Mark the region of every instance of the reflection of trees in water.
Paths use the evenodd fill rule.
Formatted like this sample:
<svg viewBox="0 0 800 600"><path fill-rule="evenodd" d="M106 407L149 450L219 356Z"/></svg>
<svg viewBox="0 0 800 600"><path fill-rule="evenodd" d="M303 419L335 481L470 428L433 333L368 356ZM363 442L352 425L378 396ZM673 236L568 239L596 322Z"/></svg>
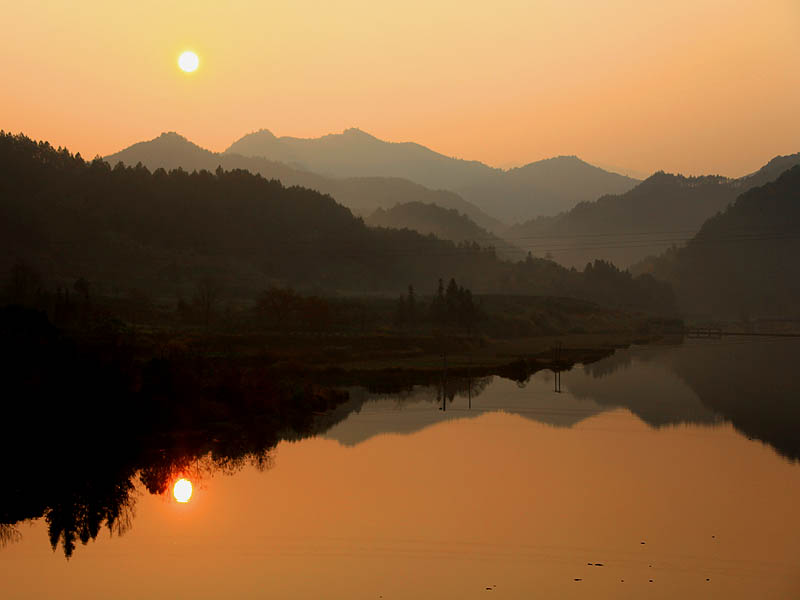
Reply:
<svg viewBox="0 0 800 600"><path fill-rule="evenodd" d="M69 481L61 482L58 489L40 491L49 493L50 499L43 515L47 523L50 542L54 550L61 543L66 557L72 556L78 539L83 545L96 538L100 530L105 526L112 534L121 535L130 529L134 518L137 483L141 483L146 491L155 495L169 493L171 486L178 477L186 477L196 484L212 473L219 472L232 474L247 466L254 466L260 470L265 470L272 466L272 450L275 446L244 448L240 449L238 455L225 454L225 450L212 450L204 456L197 454L206 451L206 445L199 445L192 448L175 449L163 455L154 462L137 469L135 465L126 465L117 473L90 472Z"/></svg>
<svg viewBox="0 0 800 600"><path fill-rule="evenodd" d="M21 538L21 534L15 524L0 523L0 549L11 543L18 542Z"/></svg>
<svg viewBox="0 0 800 600"><path fill-rule="evenodd" d="M98 479L94 479L90 482L80 482L65 495L63 488L56 493L58 500L47 509L44 516L47 523L50 542L55 551L60 540L65 556L70 557L74 551L78 539L84 544L96 538L101 528L105 525L111 533L121 534L129 529L133 516L133 503L134 485L131 477L114 481L103 480L102 474Z"/></svg>
<svg viewBox="0 0 800 600"><path fill-rule="evenodd" d="M800 379L796 376L797 358L800 354L800 339L754 338L731 336L718 341L703 341L687 344L684 352L670 353L667 357L670 368L695 391L706 405L723 415L745 436L758 439L770 445L786 458L800 461Z"/></svg>
<svg viewBox="0 0 800 600"><path fill-rule="evenodd" d="M0 519L15 522L21 516L28 518L45 517L50 541L54 549L60 542L66 557L72 556L78 540L84 544L95 538L103 527L116 534L121 534L128 530L133 519L138 484L150 494L166 494L178 477L186 477L196 483L212 472L234 473L246 466L253 466L264 471L272 465L272 449L284 438L295 439L315 433L313 414L309 416L300 430L290 430L280 418L263 419L263 415L243 415L241 420L206 425L189 436L177 436L171 440L164 437L149 440L140 446L137 452L127 457L117 455L94 461L89 457L72 454L67 445L61 449L61 455L44 467L37 467L36 461L17 460L14 485L18 494L0 499ZM160 445L165 442L173 444L167 448L156 448L151 444ZM323 400L316 408L325 409L327 401ZM55 448L48 446L46 451L57 452Z"/></svg>
<svg viewBox="0 0 800 600"><path fill-rule="evenodd" d="M410 401L417 402L422 400L430 402L441 403L443 396L450 404L457 398L477 398L493 382L494 376L473 377L455 376L444 377L444 374L440 374L435 384L428 383L420 385L408 385L400 390L389 393L371 393L368 399L373 400L391 399L400 406Z"/></svg>
<svg viewBox="0 0 800 600"><path fill-rule="evenodd" d="M451 404L456 397L465 398L470 397L474 399L480 395L494 379L491 375L487 377L474 378L462 377L450 377L445 380L442 385L437 388L437 401L441 402L443 396Z"/></svg>
<svg viewBox="0 0 800 600"><path fill-rule="evenodd" d="M645 345L636 345L624 350L618 350L613 354L599 361L583 365L583 369L585 373L595 378L600 378L611 375L620 370L630 368L635 360L643 363L658 362L663 361L664 354L683 348L683 336L670 336L659 342L650 343Z"/></svg>
<svg viewBox="0 0 800 600"><path fill-rule="evenodd" d="M605 377L610 375L621 369L629 368L632 363L631 353L618 351L611 356L600 361L583 365L583 372L596 379Z"/></svg>
<svg viewBox="0 0 800 600"><path fill-rule="evenodd" d="M604 377L609 382L623 371L633 376L635 363L663 368L688 386L707 410L692 409L690 399L660 395L658 382L654 377L649 381L640 381L640 387L627 384L607 388L605 395L587 381L585 385L573 379L567 386L575 395L590 398L601 404L624 406L652 425L656 426L680 422L693 423L715 423L721 418L728 421L745 436L758 439L768 444L786 458L800 461L800 381L795 374L797 357L800 353L800 339L730 336L717 340L689 341L683 344L648 345L617 352L614 356L584 367L584 372L605 386ZM631 377L624 376L619 382L627 381Z"/></svg>
<svg viewBox="0 0 800 600"><path fill-rule="evenodd" d="M0 308L0 357L4 386L3 418L7 425L0 439L4 494L0 495L0 534L5 544L17 538L13 525L23 520L45 517L52 547L60 543L67 558L73 553L78 541L84 544L95 538L103 527L119 534L128 528L133 518L138 482L148 493L164 494L177 474L190 473L199 476L212 471L234 472L246 465L269 468L272 450L281 439L295 439L318 432L318 414L343 401L347 395L306 385L295 385L275 380L269 372L237 365L223 359L172 358L139 360L132 345L115 337L105 337L80 346L62 337L39 312Z"/></svg>

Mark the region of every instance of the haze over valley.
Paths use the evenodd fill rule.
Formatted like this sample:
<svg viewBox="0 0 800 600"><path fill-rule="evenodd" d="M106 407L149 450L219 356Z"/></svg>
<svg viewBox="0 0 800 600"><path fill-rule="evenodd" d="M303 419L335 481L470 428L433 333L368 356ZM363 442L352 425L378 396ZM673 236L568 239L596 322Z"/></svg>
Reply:
<svg viewBox="0 0 800 600"><path fill-rule="evenodd" d="M320 191L347 207L370 226L413 231L459 244L470 244L490 250L503 262L548 261L580 271L598 259L619 269L668 277L663 266L659 272L651 266L657 257L689 244L707 221L729 208L743 192L771 183L800 162L800 154L775 157L754 173L735 179L714 175L692 177L658 172L640 182L592 167L575 157L559 157L504 171L478 163L449 158L416 144L386 143L356 129L315 139L277 138L265 130L242 137L219 155L203 149L175 133L164 134L151 141L139 143L106 158L110 164L144 165L152 170L180 168L186 170L245 169L271 179ZM692 292L680 285L684 306L708 315L708 305L690 299ZM715 307L729 316L743 311L731 295ZM509 206L524 207L523 211L537 216L510 225ZM480 188L487 192L477 200L482 208L464 199L457 191ZM555 202L564 209L556 215L544 214ZM571 288L558 283L549 290L559 294ZM525 288L513 283L503 290L516 293ZM481 292L492 289L471 278ZM764 234L760 229L751 240L759 241ZM796 295L782 289L779 296ZM772 219L790 218L789 213Z"/></svg>

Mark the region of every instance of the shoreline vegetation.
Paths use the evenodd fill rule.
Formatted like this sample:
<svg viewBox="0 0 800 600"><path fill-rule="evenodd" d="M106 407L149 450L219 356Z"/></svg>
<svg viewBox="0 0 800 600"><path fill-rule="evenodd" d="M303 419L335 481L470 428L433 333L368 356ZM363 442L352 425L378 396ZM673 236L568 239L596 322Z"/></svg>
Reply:
<svg viewBox="0 0 800 600"><path fill-rule="evenodd" d="M268 370L279 376L301 380L306 379L325 385L351 385L356 383L393 381L405 385L431 383L439 380L444 373L457 377L483 377L496 375L522 381L535 372L544 369L567 370L578 364L588 364L609 356L617 349L636 344L650 343L662 338L661 334L635 334L627 332L572 334L506 339L469 338L465 337L403 336L369 335L335 336L316 335L302 336L271 335L224 337L215 342L227 349L227 354L218 354L206 346L206 352L220 362L234 362ZM195 341L203 346L202 336Z"/></svg>

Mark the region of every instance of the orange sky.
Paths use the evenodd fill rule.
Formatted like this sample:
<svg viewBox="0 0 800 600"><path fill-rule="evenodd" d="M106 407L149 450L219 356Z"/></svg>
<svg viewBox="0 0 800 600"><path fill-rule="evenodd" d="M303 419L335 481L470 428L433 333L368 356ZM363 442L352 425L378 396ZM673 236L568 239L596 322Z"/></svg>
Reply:
<svg viewBox="0 0 800 600"><path fill-rule="evenodd" d="M645 173L655 170L740 175L756 169L773 155L800 152L800 3L796 0L675 0L668 2L633 0L538 0L377 2L373 0L240 2L71 2L2 0L0 128L65 145L87 156L106 154L171 129L212 150L221 150L246 132L266 127L278 135L315 136L356 126L389 141L416 141L446 154L506 167L560 154L576 154L593 163ZM179 71L175 60L182 49L194 49L201 57L201 68L190 76Z"/></svg>

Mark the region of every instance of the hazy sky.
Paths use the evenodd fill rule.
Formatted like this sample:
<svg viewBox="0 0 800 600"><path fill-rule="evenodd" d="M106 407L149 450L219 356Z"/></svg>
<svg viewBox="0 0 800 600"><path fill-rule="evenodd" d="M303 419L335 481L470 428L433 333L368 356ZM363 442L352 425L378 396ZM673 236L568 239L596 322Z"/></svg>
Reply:
<svg viewBox="0 0 800 600"><path fill-rule="evenodd" d="M0 128L65 145L87 156L109 153L172 129L211 150L221 150L245 133L266 127L278 135L316 136L354 126L391 141L416 141L446 154L506 167L560 154L576 154L593 163L645 172L656 170L737 175L752 171L774 155L800 152L800 0L534 0L377 2L373 0L209 2L0 1L4 24L0 45ZM176 58L184 49L196 50L202 63L191 76L178 70Z"/></svg>

